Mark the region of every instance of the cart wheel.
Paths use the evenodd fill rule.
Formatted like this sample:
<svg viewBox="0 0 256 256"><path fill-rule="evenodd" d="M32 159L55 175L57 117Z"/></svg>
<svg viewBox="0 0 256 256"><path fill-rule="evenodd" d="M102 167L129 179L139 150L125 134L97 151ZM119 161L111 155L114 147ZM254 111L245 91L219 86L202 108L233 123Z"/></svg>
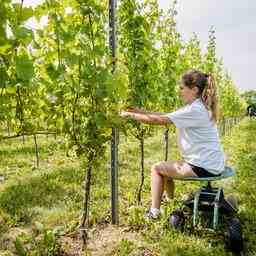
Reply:
<svg viewBox="0 0 256 256"><path fill-rule="evenodd" d="M185 221L185 217L183 211L179 209L178 209L174 211L170 214L169 218L169 222L170 228L175 229L182 229L184 227Z"/></svg>
<svg viewBox="0 0 256 256"><path fill-rule="evenodd" d="M232 218L228 220L227 225L227 234L226 245L226 249L227 249L235 253L240 253L243 249L243 244L242 229L241 225L238 219L236 218Z"/></svg>
<svg viewBox="0 0 256 256"><path fill-rule="evenodd" d="M238 203L237 204L237 199L234 195L230 195L226 198L226 202L227 201L231 204L234 209L237 209Z"/></svg>

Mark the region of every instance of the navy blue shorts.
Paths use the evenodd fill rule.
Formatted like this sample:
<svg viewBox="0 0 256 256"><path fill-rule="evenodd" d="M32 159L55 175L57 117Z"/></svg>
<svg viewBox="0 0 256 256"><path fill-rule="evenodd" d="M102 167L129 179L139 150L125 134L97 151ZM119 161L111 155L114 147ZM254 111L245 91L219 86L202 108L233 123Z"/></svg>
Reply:
<svg viewBox="0 0 256 256"><path fill-rule="evenodd" d="M203 168L193 165L189 163L188 163L191 167L194 173L199 177L216 177L222 175L220 174L213 174L209 172Z"/></svg>

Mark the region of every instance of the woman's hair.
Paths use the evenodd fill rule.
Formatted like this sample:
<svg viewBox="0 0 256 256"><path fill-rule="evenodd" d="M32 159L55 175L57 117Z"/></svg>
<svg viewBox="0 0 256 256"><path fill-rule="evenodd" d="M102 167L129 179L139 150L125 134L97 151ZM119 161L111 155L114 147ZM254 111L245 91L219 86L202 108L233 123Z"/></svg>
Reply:
<svg viewBox="0 0 256 256"><path fill-rule="evenodd" d="M206 74L200 71L196 70L193 70L186 73L182 76L182 82L183 82L185 86L189 87L191 89L195 87L198 87L199 91L198 96L199 96L206 107L206 108L212 112L212 121L213 119L216 123L218 119L218 110L219 106L218 102L217 89L215 82L215 80L212 74Z"/></svg>

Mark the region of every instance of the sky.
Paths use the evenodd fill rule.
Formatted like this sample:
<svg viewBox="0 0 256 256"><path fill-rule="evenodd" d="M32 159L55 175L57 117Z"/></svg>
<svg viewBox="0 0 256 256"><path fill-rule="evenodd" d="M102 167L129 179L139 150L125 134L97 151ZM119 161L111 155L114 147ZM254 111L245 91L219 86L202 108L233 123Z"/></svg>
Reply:
<svg viewBox="0 0 256 256"><path fill-rule="evenodd" d="M241 92L248 90L256 89L256 80L253 76L256 68L256 0L214 0L177 0L177 9L178 13L176 17L177 24L177 28L181 35L184 41L188 41L192 36L195 31L201 43L201 47L206 50L208 38L208 31L212 25L216 31L217 55L219 58L223 58L224 66L225 68L231 75L236 86ZM160 7L166 10L172 2L172 0L158 0ZM35 6L43 0L24 0L25 5L30 5ZM30 21L30 25L33 26L33 21Z"/></svg>
<svg viewBox="0 0 256 256"><path fill-rule="evenodd" d="M256 80L253 76L256 68L256 0L214 0L178 0L177 7L177 11L178 13L176 17L177 25L177 29L181 34L184 41L190 40L194 31L196 33L201 43L201 47L206 50L208 38L208 32L211 26L213 26L216 32L216 39L217 47L216 51L218 57L223 59L225 69L230 73L236 86L241 92L252 89L256 90ZM168 0L158 0L160 6L164 9L168 8L168 7L172 1Z"/></svg>

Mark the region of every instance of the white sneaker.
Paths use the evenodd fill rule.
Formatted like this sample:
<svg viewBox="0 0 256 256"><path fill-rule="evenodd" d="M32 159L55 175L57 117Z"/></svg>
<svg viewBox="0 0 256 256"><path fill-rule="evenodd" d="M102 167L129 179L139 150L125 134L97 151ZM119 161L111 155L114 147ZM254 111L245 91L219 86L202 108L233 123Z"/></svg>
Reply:
<svg viewBox="0 0 256 256"><path fill-rule="evenodd" d="M145 215L145 219L148 220L159 220L160 218L160 211L158 214L154 214L152 213L150 208L146 211Z"/></svg>

